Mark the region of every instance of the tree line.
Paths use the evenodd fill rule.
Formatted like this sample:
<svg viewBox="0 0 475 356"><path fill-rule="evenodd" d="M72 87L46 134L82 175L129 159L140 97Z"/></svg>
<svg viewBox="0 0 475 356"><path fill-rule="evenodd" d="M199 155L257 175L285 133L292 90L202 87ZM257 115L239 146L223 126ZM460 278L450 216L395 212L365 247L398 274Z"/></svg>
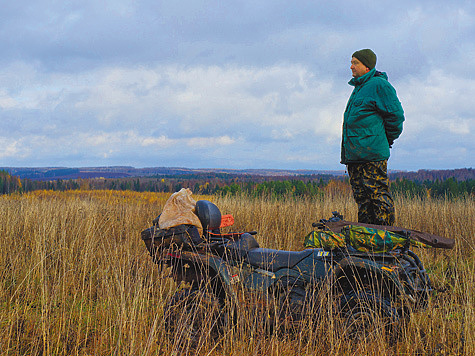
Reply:
<svg viewBox="0 0 475 356"><path fill-rule="evenodd" d="M0 194L7 194L18 192L22 193L37 190L49 190L60 191L81 189L86 190L98 189L111 190L127 190L141 192L174 192L184 188L189 188L196 194L212 195L216 194L223 195L228 194L232 195L245 194L256 197L267 196L322 197L326 194L352 194L348 178L328 175L318 175L283 177L278 177L216 174L194 175L176 175L152 177L105 179L101 178L77 179L64 180L60 179L48 181L25 179L10 175L7 171L0 171ZM475 179L459 180L453 177L442 180L427 180L421 181L398 177L390 182L390 188L393 193L410 197L447 197L452 198L475 195Z"/></svg>

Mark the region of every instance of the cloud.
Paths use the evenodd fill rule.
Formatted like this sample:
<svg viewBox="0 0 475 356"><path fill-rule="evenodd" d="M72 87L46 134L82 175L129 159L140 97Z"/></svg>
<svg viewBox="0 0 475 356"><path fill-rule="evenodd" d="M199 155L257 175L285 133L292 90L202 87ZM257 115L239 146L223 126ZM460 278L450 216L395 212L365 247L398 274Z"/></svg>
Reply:
<svg viewBox="0 0 475 356"><path fill-rule="evenodd" d="M228 136L221 136L219 137L194 137L188 140L185 141L187 141L187 145L191 147L211 147L218 148L221 146L225 146L233 144L237 141L234 139Z"/></svg>
<svg viewBox="0 0 475 356"><path fill-rule="evenodd" d="M140 144L145 147L151 146L158 147L168 147L173 146L176 142L176 140L172 140L163 135L159 137L147 137L142 139Z"/></svg>
<svg viewBox="0 0 475 356"><path fill-rule="evenodd" d="M4 112L16 118L27 109L30 113L17 131L15 151L23 160L34 159L40 151L46 158L58 155L57 146L63 145L62 156L89 155L94 160L131 157L133 153L140 154L140 147L160 150L160 159L168 160L189 147L206 151L211 162L225 152L246 162L257 153L253 150L242 150L242 146L257 147L263 157L272 152L282 159L282 164L297 167L314 162L316 157L322 157L315 164L327 167L338 167L342 115L351 87L336 83L300 65L257 68L245 67L184 67L173 65L104 68L74 76L70 74L55 74L54 78L23 64L32 75L28 87L22 91L6 88L0 97ZM464 145L472 145L468 137L473 131L473 122L471 96L472 80L449 76L441 71L433 70L427 78L414 77L397 88L406 113L405 131L396 145L422 145L421 135L434 138L447 134L466 137ZM403 164L404 153L399 157L396 149L393 162ZM432 153L422 148L413 148L422 155ZM457 108L457 114L447 116L454 104ZM457 160L467 162L468 151ZM147 152L143 157L153 157L153 152ZM274 159L263 162L280 163Z"/></svg>
<svg viewBox="0 0 475 356"><path fill-rule="evenodd" d="M0 91L0 108L5 109L11 109L17 106L18 104L13 98L4 91Z"/></svg>
<svg viewBox="0 0 475 356"><path fill-rule="evenodd" d="M453 75L449 75L442 70L432 70L426 78L415 78L400 87L400 97L404 104L405 109L411 115L406 125L409 125L413 134L421 134L435 129L445 132L449 131L451 134L464 136L474 132L475 113L472 99L475 92L475 80L471 78L457 77Z"/></svg>
<svg viewBox="0 0 475 356"><path fill-rule="evenodd" d="M5 101L18 104L10 107L13 117L27 110L36 114L22 123L21 137L30 136L29 142L67 142L68 149L63 153L87 151L97 148L100 157L110 157L110 153L141 146L181 149L185 146L203 148L207 147L234 146L238 143L248 145L296 140L308 138L316 134L337 137L341 123L330 114L339 110L336 105L328 108L327 101L336 98L344 100L343 93L334 94L332 83L315 80L315 74L301 66L277 66L261 68L219 67L186 67L157 65L152 67L116 67L84 72L79 75L57 74L53 78L30 67L27 72L32 73L28 88L21 91L7 90L3 96ZM51 149L56 150L56 145L51 145Z"/></svg>
<svg viewBox="0 0 475 356"><path fill-rule="evenodd" d="M4 137L0 137L0 159L9 159L17 157L21 153L19 149L18 148L18 143L16 140L12 140Z"/></svg>

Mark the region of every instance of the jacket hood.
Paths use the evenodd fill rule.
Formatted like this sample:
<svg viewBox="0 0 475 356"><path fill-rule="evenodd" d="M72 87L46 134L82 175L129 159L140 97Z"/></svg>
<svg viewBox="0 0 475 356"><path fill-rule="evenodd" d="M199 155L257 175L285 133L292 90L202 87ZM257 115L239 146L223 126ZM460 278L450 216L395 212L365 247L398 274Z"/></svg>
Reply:
<svg viewBox="0 0 475 356"><path fill-rule="evenodd" d="M386 72L375 71L375 75L373 76L378 77L380 77L386 80L388 80L388 76L387 76Z"/></svg>

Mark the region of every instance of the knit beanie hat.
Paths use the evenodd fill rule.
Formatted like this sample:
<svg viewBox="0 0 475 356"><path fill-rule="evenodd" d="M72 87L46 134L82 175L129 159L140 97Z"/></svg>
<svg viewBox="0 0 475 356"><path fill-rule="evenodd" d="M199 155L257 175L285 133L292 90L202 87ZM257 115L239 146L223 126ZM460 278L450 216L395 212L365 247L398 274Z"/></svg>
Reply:
<svg viewBox="0 0 475 356"><path fill-rule="evenodd" d="M367 67L370 69L374 68L376 64L376 54L370 49L363 49L353 53L352 57L355 57Z"/></svg>

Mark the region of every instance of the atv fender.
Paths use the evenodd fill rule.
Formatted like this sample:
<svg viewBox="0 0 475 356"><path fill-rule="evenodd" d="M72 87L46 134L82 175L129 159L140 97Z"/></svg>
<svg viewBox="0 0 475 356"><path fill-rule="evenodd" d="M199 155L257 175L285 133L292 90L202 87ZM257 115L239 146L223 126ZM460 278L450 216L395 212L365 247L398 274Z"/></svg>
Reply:
<svg viewBox="0 0 475 356"><path fill-rule="evenodd" d="M246 286L252 290L259 291L270 291L276 287L282 278L294 278L292 279L297 280L302 277L302 273L294 269L282 268L275 272L270 271L254 267L252 267L252 272L245 278L244 283Z"/></svg>
<svg viewBox="0 0 475 356"><path fill-rule="evenodd" d="M365 286L379 284L379 288L384 288L385 292L395 293L396 295L405 296L412 302L414 301L412 297L407 294L403 285L399 279L397 273L388 267L371 260L350 256L345 258L338 262L336 267L331 274L331 281L333 286L343 289L343 292L347 292L350 289L355 289Z"/></svg>
<svg viewBox="0 0 475 356"><path fill-rule="evenodd" d="M182 251L168 254L168 264L174 266L175 268L190 269L190 272L186 278L182 278L183 281L188 282L193 282L198 284L202 282L210 282L217 295L224 297L223 293L227 294L233 291L230 287L230 285L235 283L236 275L225 263L221 258L213 255L197 253L190 251Z"/></svg>

